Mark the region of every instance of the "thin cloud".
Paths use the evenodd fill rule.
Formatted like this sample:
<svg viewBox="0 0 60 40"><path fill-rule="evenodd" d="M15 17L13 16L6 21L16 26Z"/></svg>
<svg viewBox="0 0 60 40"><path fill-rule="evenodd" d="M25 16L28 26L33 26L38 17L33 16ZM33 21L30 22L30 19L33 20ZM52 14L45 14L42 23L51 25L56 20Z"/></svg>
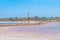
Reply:
<svg viewBox="0 0 60 40"><path fill-rule="evenodd" d="M42 1L43 3L44 1L47 2L52 2L59 3L60 1L60 0L32 0L36 2Z"/></svg>
<svg viewBox="0 0 60 40"><path fill-rule="evenodd" d="M50 0L51 2L60 3L60 0Z"/></svg>

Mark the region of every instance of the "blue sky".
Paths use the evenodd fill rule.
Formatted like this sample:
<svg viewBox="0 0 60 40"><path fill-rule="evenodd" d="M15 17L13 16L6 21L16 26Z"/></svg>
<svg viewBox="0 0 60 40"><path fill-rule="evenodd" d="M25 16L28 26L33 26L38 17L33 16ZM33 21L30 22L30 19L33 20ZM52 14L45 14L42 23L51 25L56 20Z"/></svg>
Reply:
<svg viewBox="0 0 60 40"><path fill-rule="evenodd" d="M54 17L58 16L59 18L60 14L60 0L0 0L0 18L5 17L27 17L27 13L29 12L31 17L37 16L42 17L49 17L54 16Z"/></svg>

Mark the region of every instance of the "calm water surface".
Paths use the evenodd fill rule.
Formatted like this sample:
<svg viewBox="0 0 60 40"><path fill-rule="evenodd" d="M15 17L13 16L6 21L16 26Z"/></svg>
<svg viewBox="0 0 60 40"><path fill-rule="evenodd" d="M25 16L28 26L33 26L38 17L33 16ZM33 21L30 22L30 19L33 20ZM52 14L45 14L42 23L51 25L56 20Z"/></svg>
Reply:
<svg viewBox="0 0 60 40"><path fill-rule="evenodd" d="M60 34L60 22L57 22L50 24L43 26L45 27L37 26L32 27L34 26L22 26L24 27L21 26L19 27L15 27L11 29L10 30L14 32L29 32L34 33L38 33L51 34ZM20 22L0 22L0 24L9 24L18 23Z"/></svg>
<svg viewBox="0 0 60 40"><path fill-rule="evenodd" d="M11 29L11 31L16 32L26 32L37 33L50 34L59 34L60 36L60 23L52 23L54 24L50 24L43 27L39 26L35 26L34 27L32 26L31 26L27 27L29 26L20 27L16 27Z"/></svg>

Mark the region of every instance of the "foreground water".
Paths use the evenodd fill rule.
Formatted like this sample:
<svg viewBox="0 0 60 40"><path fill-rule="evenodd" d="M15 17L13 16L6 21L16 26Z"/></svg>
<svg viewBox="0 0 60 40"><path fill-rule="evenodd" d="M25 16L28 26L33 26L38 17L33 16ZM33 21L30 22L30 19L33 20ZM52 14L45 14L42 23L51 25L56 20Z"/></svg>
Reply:
<svg viewBox="0 0 60 40"><path fill-rule="evenodd" d="M34 33L38 33L51 34L60 34L60 22L53 22L55 23L51 23L43 26L39 25L41 26L25 26L21 27L23 26L15 27L11 28L11 31L16 32L29 32ZM0 24L12 24L19 23L21 22L0 22Z"/></svg>
<svg viewBox="0 0 60 40"><path fill-rule="evenodd" d="M43 25L30 26L21 26L9 27L0 27L0 40L60 40L60 22L53 22L55 23L51 23ZM46 35L45 36L45 34L46 34Z"/></svg>
<svg viewBox="0 0 60 40"><path fill-rule="evenodd" d="M44 25L40 26L24 26L22 27L23 26L16 27L12 27L14 28L10 29L10 31L15 32L27 32L34 33L43 34L47 34L56 35L60 35L60 23L58 22L50 24L43 26Z"/></svg>

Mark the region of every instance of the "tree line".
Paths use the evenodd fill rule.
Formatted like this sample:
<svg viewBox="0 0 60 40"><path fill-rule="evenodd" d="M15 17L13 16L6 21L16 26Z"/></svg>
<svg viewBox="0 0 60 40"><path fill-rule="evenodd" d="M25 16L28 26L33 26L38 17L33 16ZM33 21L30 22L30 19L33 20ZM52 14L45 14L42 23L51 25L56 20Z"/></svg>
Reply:
<svg viewBox="0 0 60 40"><path fill-rule="evenodd" d="M40 17L36 16L34 17L22 17L24 18L19 17L9 18L0 18L0 21L21 21L30 20L41 21L46 21L50 20L51 22L51 20L60 21L60 17Z"/></svg>

